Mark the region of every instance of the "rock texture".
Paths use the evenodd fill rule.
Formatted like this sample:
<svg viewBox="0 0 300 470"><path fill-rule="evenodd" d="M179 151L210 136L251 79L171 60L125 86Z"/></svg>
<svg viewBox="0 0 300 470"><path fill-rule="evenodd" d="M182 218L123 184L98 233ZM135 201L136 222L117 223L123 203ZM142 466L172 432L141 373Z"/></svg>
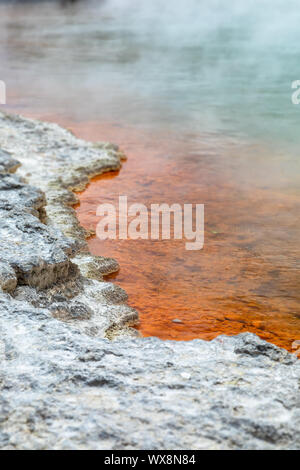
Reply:
<svg viewBox="0 0 300 470"><path fill-rule="evenodd" d="M0 287L22 303L24 299L36 307L47 308L52 316L62 321L73 321L80 320L79 328L84 332L99 337L112 337L117 334L136 336L137 332L129 327L138 322L138 313L126 305L127 297L125 292L112 284L103 282L103 276L119 270L116 260L90 255L85 239L88 234L79 226L73 206L78 200L72 190L84 188L92 176L113 169L118 169L124 156L115 145L104 143L91 144L78 139L69 132L54 124L48 124L15 116L0 114L0 162L2 170L0 174ZM11 174L13 170L18 169L18 174Z"/></svg>
<svg viewBox="0 0 300 470"><path fill-rule="evenodd" d="M12 268L19 284L25 284L40 288L45 288L52 285L59 280L68 278L71 265L70 258L76 249L76 243L72 240L62 236L61 234L40 222L37 217L28 212L17 205L15 210L10 203L6 204L2 201L0 196L0 228L1 260L7 267ZM0 193L1 195L1 176L0 178ZM24 198L28 197L25 193Z"/></svg>
<svg viewBox="0 0 300 470"><path fill-rule="evenodd" d="M0 173L14 173L20 165L18 161L13 159L9 153L4 151L0 149Z"/></svg>
<svg viewBox="0 0 300 470"><path fill-rule="evenodd" d="M3 341L1 368L0 425L0 447L6 449L299 449L300 433L299 392L300 364L295 357L249 334L244 334L233 338L221 337L209 343L199 340L188 342L164 342L157 339L127 339L110 342L81 334L74 325L56 321L46 311L22 304L1 298L0 330Z"/></svg>
<svg viewBox="0 0 300 470"><path fill-rule="evenodd" d="M72 206L77 200L71 189L84 187L91 176L120 166L121 155L116 147L108 144L91 144L83 142L58 126L0 114L0 394L0 449L300 449L300 363L295 356L248 333L234 337L220 337L211 342L198 340L187 342L162 341L154 338L134 338L131 325L137 321L137 313L126 304L127 296L122 289L103 280L103 276L118 269L117 263L110 258L95 257L88 253L84 231L79 226ZM21 163L17 176L11 174L19 167Z"/></svg>

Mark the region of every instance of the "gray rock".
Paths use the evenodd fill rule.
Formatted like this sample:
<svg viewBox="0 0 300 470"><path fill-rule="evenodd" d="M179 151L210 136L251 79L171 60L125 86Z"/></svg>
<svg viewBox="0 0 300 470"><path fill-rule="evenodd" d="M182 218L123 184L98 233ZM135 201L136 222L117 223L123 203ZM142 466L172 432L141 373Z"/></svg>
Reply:
<svg viewBox="0 0 300 470"><path fill-rule="evenodd" d="M234 337L220 337L211 342L197 340L186 342L162 341L154 338L117 340L113 342L82 334L75 322L68 324L52 318L46 310L35 308L2 295L0 299L0 339L2 343L0 412L1 417L0 445L2 449L273 449L300 449L300 427L299 392L300 364L295 357L272 345L268 345L252 334L245 334ZM248 348L264 354L248 354Z"/></svg>
<svg viewBox="0 0 300 470"><path fill-rule="evenodd" d="M76 321L76 312L89 312L78 316L81 331L101 337L114 337L118 334L136 336L136 331L129 327L138 321L138 313L126 305L127 295L123 290L109 283L102 283L103 276L119 270L118 263L113 259L89 255L85 239L87 234L79 225L73 205L77 202L77 197L70 189L83 189L92 176L113 169L118 169L123 155L116 146L105 143L92 144L81 140L59 126L0 113L0 145L8 159L15 156L22 164L17 173L25 179L12 175L0 175L0 239L2 243L0 247L0 259L6 263L6 269L13 270L19 286L13 294L21 303L25 299L34 306L47 308L49 313L63 321ZM6 285L3 280L3 290L13 289L13 284ZM57 297L61 303L57 306ZM23 284L32 288L21 287ZM70 308L66 308L67 301Z"/></svg>
<svg viewBox="0 0 300 470"><path fill-rule="evenodd" d="M40 216L46 204L45 194L40 190L26 184L22 179L15 175L5 174L0 174L0 209L11 210L26 211L40 218Z"/></svg>
<svg viewBox="0 0 300 470"><path fill-rule="evenodd" d="M74 263L78 266L82 274L90 279L101 279L105 276L116 272L119 270L119 266L116 260L109 258L102 257L98 256L93 256L88 253L81 252L77 254L76 258L74 259Z"/></svg>
<svg viewBox="0 0 300 470"><path fill-rule="evenodd" d="M250 334L228 337L222 336L210 342L198 340L183 342L162 341L154 338L135 338L131 326L138 321L137 312L126 304L127 296L123 290L103 280L103 276L118 269L118 264L112 259L91 256L88 251L85 239L86 233L79 225L72 206L77 199L70 189L83 188L93 175L119 167L123 156L115 146L103 143L91 144L81 141L58 126L0 113L0 146L10 154L0 153L0 449L300 449L300 363L295 356ZM25 184L19 177L8 175L11 169L9 158L19 159L22 165L18 172L30 185Z"/></svg>
<svg viewBox="0 0 300 470"><path fill-rule="evenodd" d="M1 290L9 292L14 291L17 285L17 278L15 272L12 268L11 266L6 263L2 262L0 262L0 288Z"/></svg>
<svg viewBox="0 0 300 470"><path fill-rule="evenodd" d="M20 162L19 162L11 157L11 155L3 150L0 149L0 174L3 173L14 173L20 165Z"/></svg>
<svg viewBox="0 0 300 470"><path fill-rule="evenodd" d="M51 230L30 213L14 210L5 210L0 206L0 225L1 261L14 270L16 276L19 284L26 284L40 288L44 288L50 286L58 280L67 278L69 274L70 264L70 257L76 249L76 244L60 234Z"/></svg>

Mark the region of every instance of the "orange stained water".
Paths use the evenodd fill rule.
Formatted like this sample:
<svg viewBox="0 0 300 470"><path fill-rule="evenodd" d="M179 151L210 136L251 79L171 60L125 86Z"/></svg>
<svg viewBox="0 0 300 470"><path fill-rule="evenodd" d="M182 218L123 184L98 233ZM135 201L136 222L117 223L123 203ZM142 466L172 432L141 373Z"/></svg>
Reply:
<svg viewBox="0 0 300 470"><path fill-rule="evenodd" d="M216 155L217 149L203 145L203 150L197 154L189 153L187 142L169 141L170 136L163 136L154 143L149 136L133 130L93 123L71 125L76 134L84 138L97 140L104 139L119 142L128 157L120 172L111 172L96 178L80 196L80 204L77 208L77 214L82 225L86 228L95 230L100 218L96 216L96 207L103 202L117 205L119 195L127 195L129 204L138 202L150 207L150 203L205 203L205 245L202 251L186 251L184 241L164 240L110 240L102 241L95 237L89 238L89 247L93 254L115 257L119 262L122 269L110 278L125 289L129 295L129 304L140 311L139 331L145 336L157 336L163 339L187 340L198 338L210 340L221 334L232 335L248 331L258 334L262 338L293 351L293 342L300 339L298 248L299 224L298 220L299 206L296 195L284 189L275 191L267 182L260 184L259 174L251 174L251 168L257 164L251 148L246 149L252 158L247 177L248 184L237 182L241 166L245 165L245 155L234 164L224 156ZM230 147L231 157L239 151L232 142ZM284 188L284 180L278 181L278 186ZM178 318L182 323L172 321Z"/></svg>
<svg viewBox="0 0 300 470"><path fill-rule="evenodd" d="M129 157L120 173L97 178L81 196L81 204L77 211L81 224L94 229L97 225L96 208L102 202L117 202L119 194L128 196L129 203L201 203L205 203L205 246L200 252L187 252L183 241L99 241L96 237L89 240L90 250L96 254L115 257L120 262L121 270L112 280L125 288L129 295L129 303L139 310L141 334L181 340L196 338L211 339L222 333L231 334L249 331L290 350L294 341L300 340L299 295L299 106L291 106L291 80L298 77L299 31L295 5L278 11L270 0L259 9L254 1L248 9L235 8L239 0L224 2L224 8L214 8L213 2L192 0L179 4L177 9L165 8L167 2L108 1L104 2L78 2L63 6L58 2L0 2L0 53L3 79L7 84L7 110L57 122L73 129L78 136L93 140L107 140L118 143ZM242 143L240 133L255 143ZM277 146L275 152L266 145ZM176 318L183 323L173 323Z"/></svg>
<svg viewBox="0 0 300 470"><path fill-rule="evenodd" d="M102 203L118 204L118 195L127 195L129 204L138 202L150 207L150 203L205 203L205 243L202 251L186 251L185 241L163 240L111 240L101 241L94 236L88 240L92 254L117 258L121 270L108 278L128 291L130 305L138 309L140 316L139 332L145 336L157 336L163 339L186 340L198 338L210 340L221 334L232 335L248 331L258 334L262 338L296 353L299 347L295 342L300 340L299 280L299 195L290 174L286 175L282 170L283 156L266 155L262 148L247 146L243 149L233 141L228 143L228 148L203 136L199 152L195 153L198 137L190 134L187 140L168 134L155 135L155 140L145 132L120 125L95 122L73 122L51 115L36 115L31 112L30 116L60 123L82 138L95 141L104 140L118 142L128 157L120 172L110 172L95 178L84 192L80 193L80 205L76 208L79 221L85 228L95 230L100 218L96 216L96 208ZM179 319L182 323L172 322Z"/></svg>

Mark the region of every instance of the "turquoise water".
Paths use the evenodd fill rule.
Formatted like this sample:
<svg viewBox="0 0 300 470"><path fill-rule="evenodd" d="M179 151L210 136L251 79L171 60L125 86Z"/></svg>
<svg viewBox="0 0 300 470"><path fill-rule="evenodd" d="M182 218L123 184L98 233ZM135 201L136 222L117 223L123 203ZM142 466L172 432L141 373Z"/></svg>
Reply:
<svg viewBox="0 0 300 470"><path fill-rule="evenodd" d="M299 55L300 50L299 5L297 1L260 0L243 2L239 0L188 0L184 2L157 0L150 1L122 0L92 1L83 0L67 5L62 2L12 2L0 4L1 78L6 81L10 95L8 105L23 108L52 110L80 119L104 119L116 122L124 120L133 125L154 130L162 126L172 132L190 133L209 132L262 141L297 153L299 141L300 107L291 103L291 83L300 78Z"/></svg>

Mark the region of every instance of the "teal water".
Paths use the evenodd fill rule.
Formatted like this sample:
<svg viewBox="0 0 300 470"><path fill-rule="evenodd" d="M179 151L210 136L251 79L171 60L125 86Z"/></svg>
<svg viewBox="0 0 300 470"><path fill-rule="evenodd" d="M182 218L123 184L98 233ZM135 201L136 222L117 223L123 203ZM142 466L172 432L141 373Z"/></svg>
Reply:
<svg viewBox="0 0 300 470"><path fill-rule="evenodd" d="M300 79L299 54L300 50L299 3L294 0L184 0L116 0L64 2L54 1L0 2L0 80L5 80L8 93L6 110L65 123L83 137L98 140L112 140L123 147L129 158L120 175L93 183L82 197L78 214L82 223L88 226L96 224L96 208L100 201L114 201L120 193L137 202L204 203L206 207L205 249L190 256L178 246L131 243L106 243L92 239L89 246L94 253L117 257L122 267L116 280L130 293L130 301L141 313L141 332L166 338L187 339L198 337L209 339L223 332L234 334L243 331L251 331L290 350L293 341L300 339L299 286L299 182L300 106L292 103L292 82ZM183 326L172 324L172 318L183 318Z"/></svg>
<svg viewBox="0 0 300 470"><path fill-rule="evenodd" d="M9 105L49 111L51 107L60 113L69 112L73 117L117 121L126 119L128 123L153 130L162 126L173 132L214 132L258 140L297 152L299 143L300 107L291 103L291 83L300 78L299 55L300 50L299 5L297 1L255 0L244 2L237 0L188 0L184 2L157 0L150 1L122 0L92 1L83 0L70 4L52 1L0 4L1 79L6 81L10 95ZM18 97L13 96L18 89Z"/></svg>

